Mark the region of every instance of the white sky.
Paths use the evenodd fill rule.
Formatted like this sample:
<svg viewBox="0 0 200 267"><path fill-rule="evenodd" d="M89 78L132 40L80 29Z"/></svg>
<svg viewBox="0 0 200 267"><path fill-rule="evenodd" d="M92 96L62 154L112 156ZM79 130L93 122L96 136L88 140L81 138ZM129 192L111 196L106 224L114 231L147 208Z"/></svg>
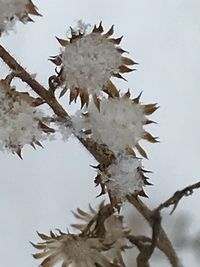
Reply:
<svg viewBox="0 0 200 267"><path fill-rule="evenodd" d="M199 168L200 164L199 159L200 144L199 140L200 88L199 76L200 62L200 4L199 0L151 0L103 1L89 0L81 1L75 0L71 1L61 0L52 1L44 0L35 2L44 17L36 19L36 23L25 25L17 24L16 31L1 39L1 41L19 61L25 67L32 73L38 73L37 78L43 85L47 84L48 77L53 73L54 67L47 59L52 55L56 55L59 51L55 36L64 37L68 27L80 19L92 25L102 20L107 30L114 23L116 36L124 36L122 47L130 52L130 56L140 63L137 72L125 75L129 82L118 82L118 87L125 91L130 87L137 94L143 90L143 96L142 100L146 103L158 102L161 107L151 118L159 123L151 127L151 131L155 136L159 136L161 143L156 145L144 144L149 156L149 161L144 161L145 168L153 170L154 174L150 177L155 187L146 188L149 198L146 202L149 206L154 206L165 199L177 190L200 179ZM85 149L73 138L67 143L56 141L44 144L45 148L35 151L30 147L25 148L23 152L23 162L16 156L4 153L0 154L1 167L0 184L0 210L1 214L0 233L0 266L34 267L38 264L30 255L35 250L28 244L28 240L37 241L36 230L47 232L51 229L60 228L64 231L69 224L74 222L71 211L78 207L86 209L88 203L97 203L96 196L99 191L94 188L93 179L96 173L88 165L96 163ZM196 192L192 197L183 200L179 207L179 212L185 210L192 218L194 231L199 230L199 219L198 204L200 193ZM181 256L185 266L191 266L192 255L186 254ZM199 266L195 260L193 266ZM74 106L68 109L73 112ZM169 265L164 263L164 267Z"/></svg>

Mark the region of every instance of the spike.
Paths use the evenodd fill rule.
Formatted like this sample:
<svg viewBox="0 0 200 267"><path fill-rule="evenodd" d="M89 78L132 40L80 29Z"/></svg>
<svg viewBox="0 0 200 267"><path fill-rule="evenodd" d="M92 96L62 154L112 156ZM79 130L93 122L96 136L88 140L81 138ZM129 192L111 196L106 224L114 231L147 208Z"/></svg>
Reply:
<svg viewBox="0 0 200 267"><path fill-rule="evenodd" d="M80 89L79 90L79 94L81 101L81 110L86 103L86 107L88 107L89 101L89 96L87 91Z"/></svg>
<svg viewBox="0 0 200 267"><path fill-rule="evenodd" d="M124 99L128 98L129 100L130 96L130 90L128 88L128 90L123 96Z"/></svg>
<svg viewBox="0 0 200 267"><path fill-rule="evenodd" d="M121 37L117 38L113 38L107 39L114 44L119 45L123 37L122 35Z"/></svg>
<svg viewBox="0 0 200 267"><path fill-rule="evenodd" d="M54 238L57 236L52 232L54 231L50 230L50 235L53 239Z"/></svg>
<svg viewBox="0 0 200 267"><path fill-rule="evenodd" d="M145 185L153 186L153 184L149 182L145 179L144 182Z"/></svg>
<svg viewBox="0 0 200 267"><path fill-rule="evenodd" d="M80 231L84 229L85 225L86 224L70 224L70 226L79 230L80 230Z"/></svg>
<svg viewBox="0 0 200 267"><path fill-rule="evenodd" d="M36 148L34 142L31 142L30 144L36 151Z"/></svg>
<svg viewBox="0 0 200 267"><path fill-rule="evenodd" d="M69 40L63 39L56 37L57 41L59 42L61 46L65 47L71 42L67 41Z"/></svg>
<svg viewBox="0 0 200 267"><path fill-rule="evenodd" d="M23 160L21 153L22 151L20 147L18 146L15 151L15 152L20 158L21 159Z"/></svg>
<svg viewBox="0 0 200 267"><path fill-rule="evenodd" d="M96 32L101 33L104 31L102 24L102 21L101 21L98 27Z"/></svg>
<svg viewBox="0 0 200 267"><path fill-rule="evenodd" d="M153 137L149 132L145 132L143 136L143 140L144 139L152 143L155 143L160 142L156 139L159 137Z"/></svg>
<svg viewBox="0 0 200 267"><path fill-rule="evenodd" d="M43 148L42 144L37 140L35 140L34 143L39 146Z"/></svg>
<svg viewBox="0 0 200 267"><path fill-rule="evenodd" d="M112 75L117 78L122 79L125 81L127 81L123 76L118 73L113 73Z"/></svg>
<svg viewBox="0 0 200 267"><path fill-rule="evenodd" d="M88 216L88 214L86 212L79 208L77 208L77 212L82 216Z"/></svg>
<svg viewBox="0 0 200 267"><path fill-rule="evenodd" d="M121 58L122 60L122 64L126 65L130 65L139 64L135 62L131 59L127 57L123 57Z"/></svg>
<svg viewBox="0 0 200 267"><path fill-rule="evenodd" d="M42 122L40 120L38 123L38 126L43 132L48 133L53 133L56 131L54 129L49 127Z"/></svg>
<svg viewBox="0 0 200 267"><path fill-rule="evenodd" d="M157 103L153 103L155 104L150 104L144 105L144 111L145 115L150 115L156 111L159 107L158 105L157 107Z"/></svg>
<svg viewBox="0 0 200 267"><path fill-rule="evenodd" d="M120 54L127 53L128 53L128 52L119 47L116 48L116 49Z"/></svg>
<svg viewBox="0 0 200 267"><path fill-rule="evenodd" d="M51 56L49 60L50 61L54 63L55 65L60 66L62 64L62 60L60 55L56 56Z"/></svg>
<svg viewBox="0 0 200 267"><path fill-rule="evenodd" d="M94 27L92 31L94 33L98 32L97 27L95 24Z"/></svg>
<svg viewBox="0 0 200 267"><path fill-rule="evenodd" d="M25 7L27 12L32 15L39 16L43 16L39 13L38 12L36 6L32 3L33 2L29 0Z"/></svg>
<svg viewBox="0 0 200 267"><path fill-rule="evenodd" d="M93 96L93 100L95 105L99 111L100 113L100 100L95 93Z"/></svg>
<svg viewBox="0 0 200 267"><path fill-rule="evenodd" d="M135 104L139 104L139 101L141 96L143 92L142 90L139 95L135 98L134 97L133 101Z"/></svg>
<svg viewBox="0 0 200 267"><path fill-rule="evenodd" d="M105 87L104 92L106 92L109 96L114 97L119 97L119 91L118 91L116 86L109 80L105 86L104 85L104 89Z"/></svg>
<svg viewBox="0 0 200 267"><path fill-rule="evenodd" d="M142 189L138 194L138 195L143 197L148 198L148 197L144 191Z"/></svg>
<svg viewBox="0 0 200 267"><path fill-rule="evenodd" d="M134 71L137 69L131 69L124 65L121 65L119 68L119 72L121 73L125 73Z"/></svg>
<svg viewBox="0 0 200 267"><path fill-rule="evenodd" d="M114 30L114 25L112 25L110 29L109 29L107 33L106 33L103 35L107 38L111 36L112 34L113 36Z"/></svg>
<svg viewBox="0 0 200 267"><path fill-rule="evenodd" d="M145 151L139 144L140 143L136 144L136 147L141 156L142 156L147 159L148 159L148 157Z"/></svg>
<svg viewBox="0 0 200 267"><path fill-rule="evenodd" d="M42 239L46 241L47 240L51 240L51 237L41 233L37 232L38 236Z"/></svg>
<svg viewBox="0 0 200 267"><path fill-rule="evenodd" d="M128 154L134 156L132 157L136 157L136 155L133 149L129 146L128 147L127 145L126 150Z"/></svg>
<svg viewBox="0 0 200 267"><path fill-rule="evenodd" d="M32 255L35 259L39 259L44 257L48 255L50 253L48 252L43 252L39 253L32 254Z"/></svg>
<svg viewBox="0 0 200 267"><path fill-rule="evenodd" d="M49 256L43 260L43 262L39 265L42 267L49 267L53 266L53 263L52 262L54 258L55 257L51 255Z"/></svg>
<svg viewBox="0 0 200 267"><path fill-rule="evenodd" d="M64 97L65 92L66 93L68 89L67 87L64 87L60 93L59 97L60 99L63 95Z"/></svg>
<svg viewBox="0 0 200 267"><path fill-rule="evenodd" d="M42 250L45 248L45 244L35 244L31 242L30 243L34 248Z"/></svg>
<svg viewBox="0 0 200 267"><path fill-rule="evenodd" d="M93 215L97 213L96 212L92 207L90 203L89 205L89 209L90 211Z"/></svg>
<svg viewBox="0 0 200 267"><path fill-rule="evenodd" d="M69 104L70 104L74 101L76 103L77 98L79 94L79 88L78 88L74 86L74 87L70 89L70 95Z"/></svg>
<svg viewBox="0 0 200 267"><path fill-rule="evenodd" d="M144 121L144 125L152 124L156 124L158 123L152 120L147 119Z"/></svg>
<svg viewBox="0 0 200 267"><path fill-rule="evenodd" d="M141 168L140 170L144 173L152 173L154 172Z"/></svg>

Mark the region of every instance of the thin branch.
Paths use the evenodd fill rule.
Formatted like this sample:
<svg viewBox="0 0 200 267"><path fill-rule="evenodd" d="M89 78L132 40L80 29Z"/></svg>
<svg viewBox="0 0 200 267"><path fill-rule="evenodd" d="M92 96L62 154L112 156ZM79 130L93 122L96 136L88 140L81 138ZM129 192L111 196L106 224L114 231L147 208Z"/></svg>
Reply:
<svg viewBox="0 0 200 267"><path fill-rule="evenodd" d="M176 252L162 227L161 225L158 238L159 246L163 252L164 252L168 259L171 264L171 266L176 267L180 267L180 265L178 257L176 253ZM127 196L128 200L143 216L148 222L149 223L151 227L153 227L154 219L154 211L150 210L141 200L137 198L137 199L133 196Z"/></svg>
<svg viewBox="0 0 200 267"><path fill-rule="evenodd" d="M156 209L157 211L161 211L163 208L167 208L172 205L173 205L173 208L171 212L169 213L172 214L175 210L179 202L184 196L190 196L194 191L194 189L199 189L200 187L200 182L198 182L193 184L189 186L188 186L183 189L179 191L176 191L172 197L171 197L163 203L160 204Z"/></svg>

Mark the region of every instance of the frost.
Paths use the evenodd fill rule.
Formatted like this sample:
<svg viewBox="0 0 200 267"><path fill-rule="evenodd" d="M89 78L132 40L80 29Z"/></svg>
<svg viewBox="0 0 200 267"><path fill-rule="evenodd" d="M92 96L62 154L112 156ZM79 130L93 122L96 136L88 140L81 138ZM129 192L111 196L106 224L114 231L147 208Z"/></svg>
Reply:
<svg viewBox="0 0 200 267"><path fill-rule="evenodd" d="M17 16L22 16L25 10L25 6L28 2L28 0L0 0L0 32L9 30L13 25L16 20L17 20Z"/></svg>
<svg viewBox="0 0 200 267"><path fill-rule="evenodd" d="M72 130L70 121L56 121L55 124L57 126L57 130L58 132L61 136L63 141L66 141L64 142L68 141L69 137L73 134L73 130Z"/></svg>
<svg viewBox="0 0 200 267"><path fill-rule="evenodd" d="M144 185L144 183L141 177L139 170L142 166L141 164L141 160L133 157L130 155L122 155L117 158L117 161L112 164L111 164L107 170L111 177L107 180L106 185L107 189L109 190L113 197L114 197L119 201L121 202L125 200L127 195L130 194L141 191Z"/></svg>
<svg viewBox="0 0 200 267"><path fill-rule="evenodd" d="M44 114L40 111L35 109L35 107L30 106L27 102L20 99L17 99L11 96L2 86L2 84L0 84L2 88L0 88L0 150L6 150L10 151L15 152L19 151L25 144L30 144L36 142L40 140L44 140L46 135L42 131L38 126L38 122L41 121Z"/></svg>
<svg viewBox="0 0 200 267"><path fill-rule="evenodd" d="M93 139L99 143L103 143L107 145L113 152L118 152L125 149L128 145L134 147L143 136L144 134L143 124L146 118L144 114L143 107L139 104L135 104L129 99L120 98L118 99L111 98L108 100L102 98L100 112L97 109L95 105L91 103L88 108L88 116L84 116L79 110L73 118L73 123L74 127L79 135L81 132L81 130L91 130L91 134Z"/></svg>
<svg viewBox="0 0 200 267"><path fill-rule="evenodd" d="M63 54L64 73L65 73L68 88L72 88L74 86L83 89L88 89L90 94L99 94L103 87L108 82L111 77L113 73L117 73L121 64L121 54L116 50L116 46L111 42L104 36L97 33L92 32L67 45Z"/></svg>

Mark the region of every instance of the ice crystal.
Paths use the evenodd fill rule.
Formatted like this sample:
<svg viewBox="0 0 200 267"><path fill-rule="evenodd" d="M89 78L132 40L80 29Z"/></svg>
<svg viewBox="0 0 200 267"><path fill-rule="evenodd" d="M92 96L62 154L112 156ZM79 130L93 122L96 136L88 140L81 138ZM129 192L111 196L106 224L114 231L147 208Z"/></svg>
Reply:
<svg viewBox="0 0 200 267"><path fill-rule="evenodd" d="M64 71L66 75L67 85L70 89L73 86L84 89L88 89L90 93L99 95L99 93L102 89L104 85L108 82L111 77L113 73L117 73L121 64L121 55L116 49L115 45L111 42L105 37L97 33L91 33L77 40L66 46L63 56L64 67Z"/></svg>
<svg viewBox="0 0 200 267"><path fill-rule="evenodd" d="M142 166L141 165L141 160L133 157L134 156L128 155L122 155L124 156L119 156L114 163L109 166L107 170L109 174L110 177L105 181L107 189L110 193L112 197L114 197L117 201L122 202L126 200L126 195L137 193L143 190L144 182L141 176L140 170Z"/></svg>
<svg viewBox="0 0 200 267"><path fill-rule="evenodd" d="M44 140L45 136L41 130L38 125L39 121L41 121L44 114L28 103L18 97L13 97L12 92L2 81L0 84L0 149L20 153L22 147L26 144L31 144L40 140Z"/></svg>
<svg viewBox="0 0 200 267"><path fill-rule="evenodd" d="M28 0L0 0L0 33L5 30L8 30L12 26L14 22L17 18L17 16L22 16L25 10L25 7L28 2Z"/></svg>
<svg viewBox="0 0 200 267"><path fill-rule="evenodd" d="M93 139L99 143L103 143L107 145L113 152L118 152L125 149L128 145L134 147L143 136L144 134L143 124L146 119L143 108L140 104L133 103L130 99L120 98L111 98L108 100L104 98L101 102L101 107L99 112L94 104L90 104L87 110L89 115L83 115L79 110L73 118L74 127L77 131L81 132L81 130L91 130L91 134Z"/></svg>

